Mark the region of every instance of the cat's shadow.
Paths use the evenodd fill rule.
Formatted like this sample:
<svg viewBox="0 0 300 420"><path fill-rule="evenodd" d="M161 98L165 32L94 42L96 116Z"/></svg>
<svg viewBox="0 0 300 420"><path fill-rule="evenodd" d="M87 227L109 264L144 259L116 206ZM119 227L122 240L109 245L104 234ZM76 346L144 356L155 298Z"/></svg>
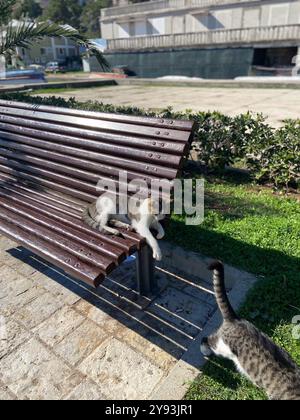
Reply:
<svg viewBox="0 0 300 420"><path fill-rule="evenodd" d="M213 356L207 359L207 363L203 366L202 370L202 374L208 376L216 382L225 387L232 390L232 391L236 391L242 383L241 375L239 375L234 366L233 362Z"/></svg>

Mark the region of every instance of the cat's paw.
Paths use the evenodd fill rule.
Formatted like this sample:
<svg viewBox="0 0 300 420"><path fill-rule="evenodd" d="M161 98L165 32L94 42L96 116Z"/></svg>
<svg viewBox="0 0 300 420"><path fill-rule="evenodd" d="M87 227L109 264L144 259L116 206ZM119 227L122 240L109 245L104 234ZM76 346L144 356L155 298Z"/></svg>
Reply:
<svg viewBox="0 0 300 420"><path fill-rule="evenodd" d="M153 258L158 261L161 261L162 257L162 254L160 249L156 249L158 250L153 250Z"/></svg>
<svg viewBox="0 0 300 420"><path fill-rule="evenodd" d="M119 230L115 229L112 229L108 232L112 235L117 236L122 236L121 232Z"/></svg>
<svg viewBox="0 0 300 420"><path fill-rule="evenodd" d="M156 237L158 240L163 239L165 235L165 232L161 232L163 233L158 233Z"/></svg>

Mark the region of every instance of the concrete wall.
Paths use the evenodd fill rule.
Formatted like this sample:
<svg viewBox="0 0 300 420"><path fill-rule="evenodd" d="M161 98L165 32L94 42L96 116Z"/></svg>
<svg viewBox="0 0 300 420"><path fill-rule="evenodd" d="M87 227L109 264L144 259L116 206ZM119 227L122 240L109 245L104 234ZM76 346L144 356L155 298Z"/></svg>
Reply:
<svg viewBox="0 0 300 420"><path fill-rule="evenodd" d="M200 77L212 79L228 79L240 76L248 75L252 61L253 55L253 48L218 48L213 49L205 49L171 50L162 51L118 53L104 54L112 66L122 65L126 65L140 77L151 78L159 77L167 75L177 75L193 77ZM96 61L92 59L91 66L91 71L100 71Z"/></svg>
<svg viewBox="0 0 300 420"><path fill-rule="evenodd" d="M221 29L241 28L274 25L282 25L300 23L300 1L273 0L265 1L234 4L214 7L210 8L209 12L201 11L197 11L193 9L187 10L181 10L175 9L168 12L152 12L136 18L123 16L115 17L110 20L101 22L102 34L103 38L110 39L120 38L128 36L133 36L159 34L185 33ZM146 33L140 33L140 27L146 28ZM124 25L127 30L124 34ZM132 24L129 25L129 17Z"/></svg>

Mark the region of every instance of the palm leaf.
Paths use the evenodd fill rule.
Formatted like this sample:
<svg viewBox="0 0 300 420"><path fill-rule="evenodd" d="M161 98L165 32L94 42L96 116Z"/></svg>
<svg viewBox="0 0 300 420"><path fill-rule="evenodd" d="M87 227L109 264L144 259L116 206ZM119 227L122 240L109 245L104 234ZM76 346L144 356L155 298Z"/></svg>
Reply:
<svg viewBox="0 0 300 420"><path fill-rule="evenodd" d="M83 36L75 29L67 25L63 25L47 22L36 23L32 22L21 22L17 25L9 24L6 28L4 37L0 45L0 55L13 54L16 47L29 48L34 43L45 37L64 37L74 41L79 45L85 47L90 53L96 57L100 65L103 70L109 69L109 66L97 44L89 40Z"/></svg>
<svg viewBox="0 0 300 420"><path fill-rule="evenodd" d="M16 4L16 0L0 0L0 25L5 24L8 22L11 17L12 13L12 9L15 4Z"/></svg>

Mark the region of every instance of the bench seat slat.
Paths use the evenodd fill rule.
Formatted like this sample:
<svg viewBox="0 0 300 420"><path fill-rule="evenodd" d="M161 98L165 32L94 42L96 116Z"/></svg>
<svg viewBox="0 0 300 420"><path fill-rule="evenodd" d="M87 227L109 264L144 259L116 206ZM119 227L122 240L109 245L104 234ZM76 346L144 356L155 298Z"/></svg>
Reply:
<svg viewBox="0 0 300 420"><path fill-rule="evenodd" d="M141 125L137 126L133 124L128 124L117 122L113 122L105 120L102 120L100 125L98 118L85 118L76 116L59 114L47 112L41 112L37 107L34 111L15 108L6 108L0 106L0 114L13 115L19 115L23 118L27 118L47 122L47 121L69 126L84 128L93 128L100 132L114 132L148 137L156 139L188 141L190 137L190 131L182 131L174 130L169 128L165 129L159 129L154 127Z"/></svg>
<svg viewBox="0 0 300 420"><path fill-rule="evenodd" d="M98 253L100 257L112 259L117 264L121 263L126 258L126 254L123 252L109 252L109 247L105 247L104 242L96 241L89 235L81 231L74 226L71 226L65 223L63 219L50 212L47 213L43 208L39 208L31 205L24 200L19 202L13 197L7 197L7 196L0 186L0 206L12 211L19 215L27 217L30 220L45 227L49 228L58 233L74 241L82 244L86 247L92 249L90 257L96 261L94 265L97 265Z"/></svg>
<svg viewBox="0 0 300 420"><path fill-rule="evenodd" d="M105 273L96 267L83 262L79 262L78 259L71 254L54 246L48 242L38 237L34 234L26 231L19 227L0 218L0 233L12 239L41 257L54 264L65 271L67 273L93 286L97 287L105 278Z"/></svg>
<svg viewBox="0 0 300 420"><path fill-rule="evenodd" d="M41 215L51 218L71 228L75 235L74 238L82 239L93 248L115 259L120 263L128 253L131 253L137 250L137 246L132 243L134 241L123 238L117 238L99 233L93 229L90 228L84 223L76 217L70 216L41 203L40 201L35 201L32 196L29 198L21 193L16 193L13 189L5 188L0 185L0 196L10 200L10 202L40 212Z"/></svg>
<svg viewBox="0 0 300 420"><path fill-rule="evenodd" d="M112 259L99 255L87 247L73 240L67 239L63 233L56 233L57 229L52 229L51 224L46 227L42 226L37 214L31 210L27 209L27 215L23 213L21 216L21 211L18 207L10 205L6 206L10 208L8 211L5 207L5 202L1 199L0 206L0 218L6 221L6 222L14 224L31 233L32 233L55 246L59 249L62 249L75 256L80 260L97 267L107 274L111 272L116 266ZM52 224L56 224L55 219Z"/></svg>
<svg viewBox="0 0 300 420"><path fill-rule="evenodd" d="M115 122L126 122L138 125L139 124L152 126L164 128L172 127L173 129L186 130L192 130L193 125L193 121L185 120L175 120L163 118L159 118L136 116L125 115L121 114L103 113L92 111L79 110L66 108L56 108L52 106L38 105L23 103L12 101L8 101L0 100L0 104L8 107L24 109L34 110L38 109L45 112L59 113L64 115L79 116L87 118L96 118L110 121Z"/></svg>
<svg viewBox="0 0 300 420"><path fill-rule="evenodd" d="M141 247L145 242L144 238L142 238L137 234L133 232L122 231L122 238L110 235L102 234L96 230L91 228L81 221L81 215L83 208L82 206L79 211L76 207L71 212L69 207L65 207L57 202L57 198L54 200L52 195L53 191L47 191L43 192L39 191L35 191L18 183L18 185L15 184L16 180L12 177L4 175L0 173L0 181L5 181L5 184L1 183L1 188L7 190L11 197L14 193L26 200L27 198L31 203L33 202L42 209L46 208L48 212L54 212L67 223L78 228L101 241L105 242L110 246L116 247L127 253L129 255Z"/></svg>

